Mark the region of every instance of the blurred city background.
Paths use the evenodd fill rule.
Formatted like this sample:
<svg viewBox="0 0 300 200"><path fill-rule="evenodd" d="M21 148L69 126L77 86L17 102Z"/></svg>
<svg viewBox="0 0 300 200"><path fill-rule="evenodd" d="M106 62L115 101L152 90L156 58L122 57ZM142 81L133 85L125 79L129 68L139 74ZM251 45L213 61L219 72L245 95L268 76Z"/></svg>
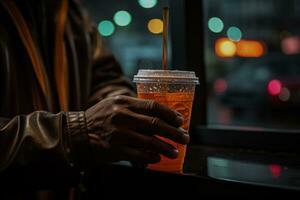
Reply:
<svg viewBox="0 0 300 200"><path fill-rule="evenodd" d="M83 1L86 5L91 14L93 20L98 28L99 32L103 37L107 45L121 63L125 73L131 78L136 73L139 68L149 68L153 69L161 67L162 47L161 34L163 29L162 12L163 7L168 5L168 0L111 0L107 1L103 0L88 0Z"/></svg>
<svg viewBox="0 0 300 200"><path fill-rule="evenodd" d="M203 47L198 48L205 48L205 62L208 92L208 125L223 125L291 129L300 128L299 118L300 104L300 29L298 25L300 21L300 2L296 0L216 0L203 0L203 10L204 20L203 30L205 37ZM110 48L122 65L125 73L130 78L141 68L161 68L162 41L161 34L163 26L162 21L162 8L168 4L168 0L85 0L84 3L88 9L94 22L108 47ZM195 26L202 24L195 21ZM170 61L172 58L172 53L170 49ZM184 27L178 25L178 29Z"/></svg>
<svg viewBox="0 0 300 200"><path fill-rule="evenodd" d="M205 32L205 57L209 96L209 107L208 111L209 119L209 123L214 124L251 126L260 126L274 128L299 128L300 94L300 44L299 29L298 25L300 20L300 2L295 0L284 1L284 0L204 0L204 9L205 21L207 25L204 30Z"/></svg>

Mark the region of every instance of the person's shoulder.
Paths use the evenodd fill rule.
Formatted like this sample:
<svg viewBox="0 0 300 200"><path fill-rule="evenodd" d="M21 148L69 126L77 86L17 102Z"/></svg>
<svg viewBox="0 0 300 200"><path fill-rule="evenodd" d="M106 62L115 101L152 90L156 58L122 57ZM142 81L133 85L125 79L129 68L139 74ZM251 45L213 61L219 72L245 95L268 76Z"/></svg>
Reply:
<svg viewBox="0 0 300 200"><path fill-rule="evenodd" d="M92 25L93 27L92 21L89 14L82 1L80 0L70 0L69 3L69 14L68 14L71 21L76 22L74 23L84 27L86 31L91 32L92 30Z"/></svg>

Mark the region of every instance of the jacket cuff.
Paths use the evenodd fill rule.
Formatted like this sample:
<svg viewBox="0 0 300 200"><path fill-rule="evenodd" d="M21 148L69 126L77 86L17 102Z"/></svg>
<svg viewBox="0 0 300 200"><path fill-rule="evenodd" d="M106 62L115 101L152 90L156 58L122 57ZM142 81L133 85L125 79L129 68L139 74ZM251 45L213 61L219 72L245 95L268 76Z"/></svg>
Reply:
<svg viewBox="0 0 300 200"><path fill-rule="evenodd" d="M78 167L80 171L84 171L88 166L88 164L90 160L89 138L88 138L86 121L84 112L68 112L66 113L67 119L67 131L70 143L71 149L71 154L74 160L75 167Z"/></svg>

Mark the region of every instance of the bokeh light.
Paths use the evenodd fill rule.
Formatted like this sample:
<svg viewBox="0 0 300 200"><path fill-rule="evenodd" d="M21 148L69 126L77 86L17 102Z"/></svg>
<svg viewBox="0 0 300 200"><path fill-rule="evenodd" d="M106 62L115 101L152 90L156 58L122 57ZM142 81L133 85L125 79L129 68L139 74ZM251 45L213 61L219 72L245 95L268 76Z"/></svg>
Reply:
<svg viewBox="0 0 300 200"><path fill-rule="evenodd" d="M275 96L280 94L282 90L282 83L278 80L271 80L268 84L268 91L270 95Z"/></svg>
<svg viewBox="0 0 300 200"><path fill-rule="evenodd" d="M229 39L236 42L240 41L242 37L242 33L240 29L237 27L230 27L227 31L227 35Z"/></svg>
<svg viewBox="0 0 300 200"><path fill-rule="evenodd" d="M278 178L280 177L283 170L283 167L277 164L270 164L269 167L269 171L271 172L272 178Z"/></svg>
<svg viewBox="0 0 300 200"><path fill-rule="evenodd" d="M280 100L284 102L288 101L290 98L291 94L289 89L284 87L283 89L282 87L282 89L278 97L279 97Z"/></svg>
<svg viewBox="0 0 300 200"><path fill-rule="evenodd" d="M217 56L222 57L232 57L236 55L237 48L235 43L230 40L227 38L221 38L217 40L215 46L215 51L217 55Z"/></svg>
<svg viewBox="0 0 300 200"><path fill-rule="evenodd" d="M163 21L160 19L151 19L148 23L148 29L151 33L155 34L159 34L163 32Z"/></svg>
<svg viewBox="0 0 300 200"><path fill-rule="evenodd" d="M209 19L208 23L208 27L212 32L217 33L223 32L222 31L224 28L224 24L222 20L220 18L216 17L213 17Z"/></svg>
<svg viewBox="0 0 300 200"><path fill-rule="evenodd" d="M157 4L157 0L138 0L139 5L144 8L152 8L156 6Z"/></svg>
<svg viewBox="0 0 300 200"><path fill-rule="evenodd" d="M107 37L107 36L111 36L114 32L115 31L115 27L113 23L111 21L107 20L104 20L100 22L98 26L98 30L101 35Z"/></svg>
<svg viewBox="0 0 300 200"><path fill-rule="evenodd" d="M289 37L283 38L281 42L281 46L283 53L288 54L286 55L299 54L300 52L300 37L296 36L291 36Z"/></svg>
<svg viewBox="0 0 300 200"><path fill-rule="evenodd" d="M126 26L130 24L132 20L132 18L129 12L125 11L126 10L122 10L117 12L116 12L114 16L114 21L117 25L122 26Z"/></svg>
<svg viewBox="0 0 300 200"><path fill-rule="evenodd" d="M227 81L223 79L217 79L214 83L214 89L216 94L221 94L225 92L227 90L228 86Z"/></svg>
<svg viewBox="0 0 300 200"><path fill-rule="evenodd" d="M237 55L241 57L252 57L256 58L260 57L264 55L266 50L264 47L264 45L262 42L253 40L242 40L238 42L237 43Z"/></svg>

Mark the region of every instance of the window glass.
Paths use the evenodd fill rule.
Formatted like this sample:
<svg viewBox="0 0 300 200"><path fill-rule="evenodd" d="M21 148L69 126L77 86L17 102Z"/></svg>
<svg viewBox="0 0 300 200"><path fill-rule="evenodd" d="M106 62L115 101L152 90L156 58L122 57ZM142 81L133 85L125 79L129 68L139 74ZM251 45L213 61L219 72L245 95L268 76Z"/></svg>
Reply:
<svg viewBox="0 0 300 200"><path fill-rule="evenodd" d="M300 16L300 1L294 0L221 0L204 0L204 8L205 56L208 91L208 123L211 125L231 125L254 126L261 126L269 128L299 128L300 100L300 30L299 26Z"/></svg>
<svg viewBox="0 0 300 200"><path fill-rule="evenodd" d="M88 9L93 20L98 27L98 31L102 36L106 44L116 57L121 64L125 73L130 78L137 72L138 68L147 68L152 69L161 67L162 47L162 39L161 35L163 27L162 18L162 11L164 6L167 5L167 0L108 0L87 0L83 2Z"/></svg>

